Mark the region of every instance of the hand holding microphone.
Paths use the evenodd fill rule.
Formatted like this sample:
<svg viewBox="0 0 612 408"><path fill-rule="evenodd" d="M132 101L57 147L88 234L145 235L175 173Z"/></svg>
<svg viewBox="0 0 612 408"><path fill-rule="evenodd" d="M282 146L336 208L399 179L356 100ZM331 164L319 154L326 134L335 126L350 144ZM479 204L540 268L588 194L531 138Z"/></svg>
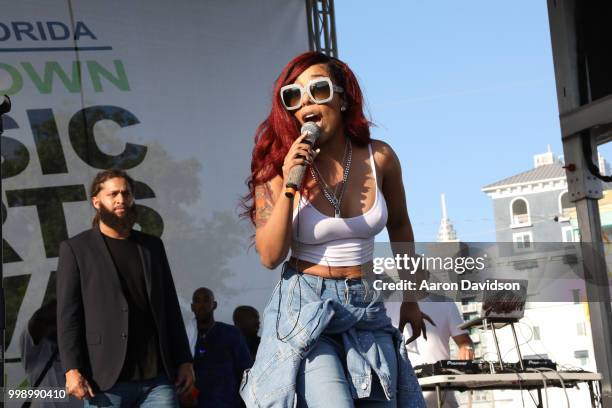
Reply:
<svg viewBox="0 0 612 408"><path fill-rule="evenodd" d="M296 191L299 190L303 180L306 168L316 157L317 152L313 151L312 147L320 135L320 128L315 124L311 122L306 122L301 128L301 136L296 139L285 158L283 166L283 177L286 189L284 194L288 197L294 197Z"/></svg>

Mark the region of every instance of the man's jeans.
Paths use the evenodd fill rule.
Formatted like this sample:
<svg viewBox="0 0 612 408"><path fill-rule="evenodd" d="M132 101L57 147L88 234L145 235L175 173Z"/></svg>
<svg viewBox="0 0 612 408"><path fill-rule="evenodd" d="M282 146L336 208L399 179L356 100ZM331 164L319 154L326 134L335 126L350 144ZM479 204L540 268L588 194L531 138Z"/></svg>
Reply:
<svg viewBox="0 0 612 408"><path fill-rule="evenodd" d="M84 407L115 407L120 408L137 407L150 408L173 407L178 407L178 402L174 386L170 383L166 375L163 374L155 378L148 380L128 382L118 382L113 387L106 391L98 391L92 399L85 400Z"/></svg>

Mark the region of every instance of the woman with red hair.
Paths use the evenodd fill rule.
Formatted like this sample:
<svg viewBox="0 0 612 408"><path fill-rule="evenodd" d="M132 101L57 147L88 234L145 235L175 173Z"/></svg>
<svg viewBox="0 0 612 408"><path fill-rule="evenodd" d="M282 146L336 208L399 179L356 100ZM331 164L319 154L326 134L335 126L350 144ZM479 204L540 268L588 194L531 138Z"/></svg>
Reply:
<svg viewBox="0 0 612 408"><path fill-rule="evenodd" d="M247 212L256 228L255 245L263 265L271 269L280 265L291 251L290 259L284 263L282 276L264 312L262 339L255 364L244 376L241 393L248 406L293 407L295 396L299 407L419 407L424 405L419 385L407 357L400 331L392 326L379 297L372 297L373 292L364 278L364 270L372 270L374 236L386 226L391 243L412 243L414 239L407 211L399 160L388 144L370 138L369 123L363 112L363 97L355 76L344 62L320 53L308 52L295 57L282 71L275 84L270 114L257 130L252 160ZM400 325L411 323L415 339L420 334L427 316L421 313L415 302L404 302L400 309ZM285 191L291 168L307 165L303 182L295 196ZM305 143L306 132L300 135L300 127L310 121L320 129L320 135L314 144Z"/></svg>

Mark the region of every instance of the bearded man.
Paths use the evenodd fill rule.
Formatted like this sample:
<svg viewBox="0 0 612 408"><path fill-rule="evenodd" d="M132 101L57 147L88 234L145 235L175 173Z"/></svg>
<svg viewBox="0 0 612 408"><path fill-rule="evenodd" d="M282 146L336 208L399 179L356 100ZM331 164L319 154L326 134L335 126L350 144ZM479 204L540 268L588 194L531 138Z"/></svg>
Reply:
<svg viewBox="0 0 612 408"><path fill-rule="evenodd" d="M61 360L66 370L66 388L68 393L84 401L86 407L178 406L177 395L188 393L193 385L192 357L171 273L163 244L159 238L132 229L137 217L133 194L135 182L122 170L112 169L98 172L91 185L91 202L96 211L92 229L83 232L61 243L57 272L58 326L58 342Z"/></svg>

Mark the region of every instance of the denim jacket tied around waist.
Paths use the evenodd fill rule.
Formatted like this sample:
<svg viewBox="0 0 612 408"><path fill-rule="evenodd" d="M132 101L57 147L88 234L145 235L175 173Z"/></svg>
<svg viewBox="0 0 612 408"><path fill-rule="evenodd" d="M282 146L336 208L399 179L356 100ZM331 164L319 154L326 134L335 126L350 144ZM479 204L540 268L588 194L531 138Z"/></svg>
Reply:
<svg viewBox="0 0 612 408"><path fill-rule="evenodd" d="M347 379L354 399L368 398L371 394L372 382L378 378L387 399L397 398L397 407L416 408L425 407L420 387L408 358L401 332L393 326L385 311L383 303L374 300L359 307L352 305L350 301L343 304L331 299L321 299L320 294L321 281L334 281L301 274L285 263L282 275L264 311L262 336L256 360L252 368L245 371L239 392L249 408L294 408L296 380L301 362L307 355L322 334L340 334L346 354ZM382 332L393 336L399 366L398 370L397 389L392 389L390 371L376 338Z"/></svg>

